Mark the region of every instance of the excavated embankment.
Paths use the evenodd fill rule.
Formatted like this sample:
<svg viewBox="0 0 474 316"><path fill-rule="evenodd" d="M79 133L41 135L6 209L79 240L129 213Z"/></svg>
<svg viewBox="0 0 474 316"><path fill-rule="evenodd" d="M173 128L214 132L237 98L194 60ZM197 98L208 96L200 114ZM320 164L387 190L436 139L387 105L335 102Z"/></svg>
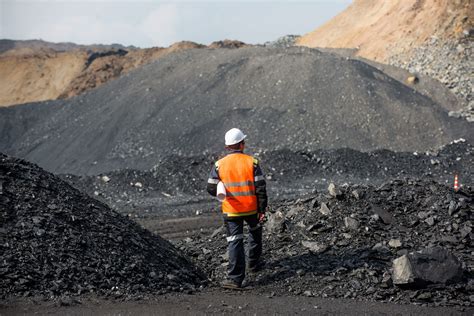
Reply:
<svg viewBox="0 0 474 316"><path fill-rule="evenodd" d="M42 295L50 297L86 294L94 294L121 298L139 297L149 293L158 294L174 291L182 291L191 292L203 284L205 278L199 270L168 242L112 210L108 206L89 197L53 175L30 163L0 154L0 205L1 211L0 244L2 256L0 264L0 297Z"/></svg>

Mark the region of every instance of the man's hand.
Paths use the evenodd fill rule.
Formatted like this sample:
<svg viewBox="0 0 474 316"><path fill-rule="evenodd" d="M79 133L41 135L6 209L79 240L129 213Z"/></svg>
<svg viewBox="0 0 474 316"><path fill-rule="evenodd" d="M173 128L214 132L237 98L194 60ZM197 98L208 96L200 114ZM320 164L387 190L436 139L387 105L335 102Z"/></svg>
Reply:
<svg viewBox="0 0 474 316"><path fill-rule="evenodd" d="M265 213L258 213L258 217L259 223L263 223L265 220Z"/></svg>

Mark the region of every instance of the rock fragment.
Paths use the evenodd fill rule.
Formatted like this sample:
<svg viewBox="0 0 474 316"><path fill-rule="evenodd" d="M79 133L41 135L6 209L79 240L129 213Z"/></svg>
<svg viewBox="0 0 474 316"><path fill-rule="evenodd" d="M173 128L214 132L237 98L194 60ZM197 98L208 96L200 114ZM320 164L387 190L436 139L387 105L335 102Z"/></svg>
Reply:
<svg viewBox="0 0 474 316"><path fill-rule="evenodd" d="M318 242L312 241L303 241L300 243L304 246L302 247L308 248L311 252L316 253L321 253L327 250L328 248L328 246L324 244Z"/></svg>
<svg viewBox="0 0 474 316"><path fill-rule="evenodd" d="M345 217L344 219L344 223L345 227L351 230L357 230L359 228L360 224L356 219L349 217Z"/></svg>
<svg viewBox="0 0 474 316"><path fill-rule="evenodd" d="M328 191L331 197L336 198L340 198L342 195L342 193L339 188L336 187L334 183L330 183L328 187Z"/></svg>
<svg viewBox="0 0 474 316"><path fill-rule="evenodd" d="M322 214L327 216L331 214L331 211L326 204L327 203L321 203L321 205L319 209L319 212Z"/></svg>
<svg viewBox="0 0 474 316"><path fill-rule="evenodd" d="M101 178L101 180L105 183L107 183L111 180L107 175L103 175Z"/></svg>
<svg viewBox="0 0 474 316"><path fill-rule="evenodd" d="M401 241L398 239L391 239L389 242L389 246L393 248L400 248L402 245Z"/></svg>

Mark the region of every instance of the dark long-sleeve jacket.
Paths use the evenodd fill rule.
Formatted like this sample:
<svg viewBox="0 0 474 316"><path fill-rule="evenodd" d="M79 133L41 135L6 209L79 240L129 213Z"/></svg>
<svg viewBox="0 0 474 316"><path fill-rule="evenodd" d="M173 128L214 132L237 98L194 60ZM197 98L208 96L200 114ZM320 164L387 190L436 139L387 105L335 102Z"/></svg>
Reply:
<svg viewBox="0 0 474 316"><path fill-rule="evenodd" d="M264 213L266 209L268 201L266 189L266 184L265 177L257 159L253 158L254 166L254 176L255 194L257 198L258 212L260 213ZM207 184L207 190L211 196L217 196L217 185L221 180L219 176L218 167L216 163L212 168L210 172ZM234 151L228 154L239 153L243 153L240 151Z"/></svg>

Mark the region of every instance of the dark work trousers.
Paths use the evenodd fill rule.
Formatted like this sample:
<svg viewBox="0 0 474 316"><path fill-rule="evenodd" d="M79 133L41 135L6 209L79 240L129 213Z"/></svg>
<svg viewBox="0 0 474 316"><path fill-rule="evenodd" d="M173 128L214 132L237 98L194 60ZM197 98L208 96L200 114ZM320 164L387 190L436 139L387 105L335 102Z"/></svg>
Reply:
<svg viewBox="0 0 474 316"><path fill-rule="evenodd" d="M224 221L227 231L228 251L229 255L228 278L240 284L242 283L245 277L245 266L246 256L244 246L244 234L243 236L244 220L249 226L249 235L247 241L247 249L248 265L251 266L256 265L262 253L262 228L258 219L258 214L253 215L238 217L228 217L224 215Z"/></svg>

